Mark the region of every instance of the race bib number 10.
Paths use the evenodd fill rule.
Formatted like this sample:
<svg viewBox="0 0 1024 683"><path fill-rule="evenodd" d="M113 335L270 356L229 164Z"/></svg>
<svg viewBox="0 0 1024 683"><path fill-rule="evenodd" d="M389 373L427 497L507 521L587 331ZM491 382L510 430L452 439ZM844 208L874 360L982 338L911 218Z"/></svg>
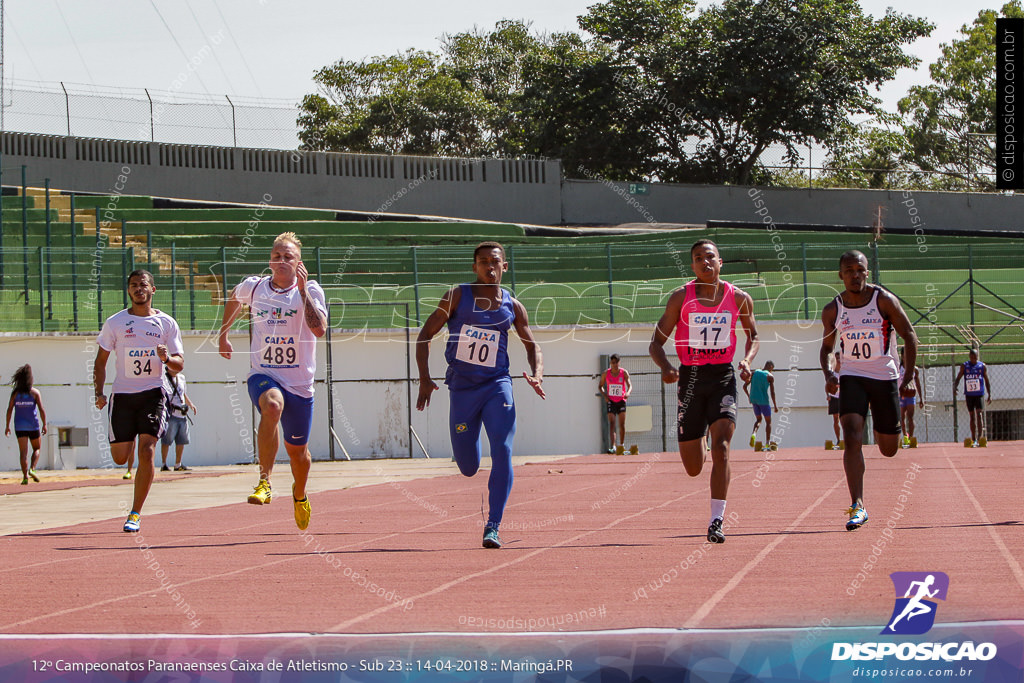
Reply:
<svg viewBox="0 0 1024 683"><path fill-rule="evenodd" d="M496 331L464 325L459 335L456 353L456 359L465 362L485 367L492 368L496 367L499 341L499 335Z"/></svg>
<svg viewBox="0 0 1024 683"><path fill-rule="evenodd" d="M125 357L124 364L125 376L129 378L152 377L159 377L162 371L162 364L155 347L149 348L142 347L138 348L128 348Z"/></svg>

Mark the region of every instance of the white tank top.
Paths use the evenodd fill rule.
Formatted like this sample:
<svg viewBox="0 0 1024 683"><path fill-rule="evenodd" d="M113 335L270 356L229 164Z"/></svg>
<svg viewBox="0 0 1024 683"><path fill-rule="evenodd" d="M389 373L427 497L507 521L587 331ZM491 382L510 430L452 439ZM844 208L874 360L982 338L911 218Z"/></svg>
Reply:
<svg viewBox="0 0 1024 683"><path fill-rule="evenodd" d="M841 295L836 297L837 311L836 327L841 357L840 376L856 376L880 380L896 380L899 376L899 365L896 350L895 332L891 323L879 310L878 301L879 288L875 286L870 300L863 306L851 307L844 304Z"/></svg>

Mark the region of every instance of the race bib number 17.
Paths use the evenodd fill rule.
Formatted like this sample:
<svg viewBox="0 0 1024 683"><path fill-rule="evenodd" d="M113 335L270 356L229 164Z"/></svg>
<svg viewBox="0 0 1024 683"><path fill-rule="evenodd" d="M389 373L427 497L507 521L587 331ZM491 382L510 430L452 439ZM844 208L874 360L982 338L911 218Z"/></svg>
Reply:
<svg viewBox="0 0 1024 683"><path fill-rule="evenodd" d="M689 347L699 349L712 349L721 350L728 349L731 343L731 337L732 325L731 312L721 312L719 313L690 313L688 322L689 336Z"/></svg>

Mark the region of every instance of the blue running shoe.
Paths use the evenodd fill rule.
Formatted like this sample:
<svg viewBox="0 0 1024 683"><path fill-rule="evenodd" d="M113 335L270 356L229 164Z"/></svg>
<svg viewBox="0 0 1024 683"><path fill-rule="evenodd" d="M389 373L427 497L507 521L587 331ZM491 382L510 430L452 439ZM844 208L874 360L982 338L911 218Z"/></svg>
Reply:
<svg viewBox="0 0 1024 683"><path fill-rule="evenodd" d="M135 533L140 531L140 514L134 511L132 511L129 515L124 525L123 530L124 532Z"/></svg>
<svg viewBox="0 0 1024 683"><path fill-rule="evenodd" d="M858 504L847 509L847 513L849 516L849 520L847 521L845 526L847 531L852 531L858 529L868 521L868 515L865 508L862 504Z"/></svg>
<svg viewBox="0 0 1024 683"><path fill-rule="evenodd" d="M483 548L497 549L502 547L502 543L498 534L498 529L494 527L486 526L484 532L482 544Z"/></svg>

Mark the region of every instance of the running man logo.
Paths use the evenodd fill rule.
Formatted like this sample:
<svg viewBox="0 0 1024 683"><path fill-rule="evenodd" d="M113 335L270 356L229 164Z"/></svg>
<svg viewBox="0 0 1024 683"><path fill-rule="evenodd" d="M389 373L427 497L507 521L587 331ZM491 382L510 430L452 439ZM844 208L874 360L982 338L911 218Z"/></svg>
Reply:
<svg viewBox="0 0 1024 683"><path fill-rule="evenodd" d="M455 428L456 433L463 433L467 431L467 424L465 423L460 423L456 425L456 430Z"/></svg>
<svg viewBox="0 0 1024 683"><path fill-rule="evenodd" d="M942 572L895 572L889 575L893 582L896 595L894 610L887 625L880 634L920 635L928 632L932 627L936 618L937 604L932 598L946 600L949 584L949 576Z"/></svg>

